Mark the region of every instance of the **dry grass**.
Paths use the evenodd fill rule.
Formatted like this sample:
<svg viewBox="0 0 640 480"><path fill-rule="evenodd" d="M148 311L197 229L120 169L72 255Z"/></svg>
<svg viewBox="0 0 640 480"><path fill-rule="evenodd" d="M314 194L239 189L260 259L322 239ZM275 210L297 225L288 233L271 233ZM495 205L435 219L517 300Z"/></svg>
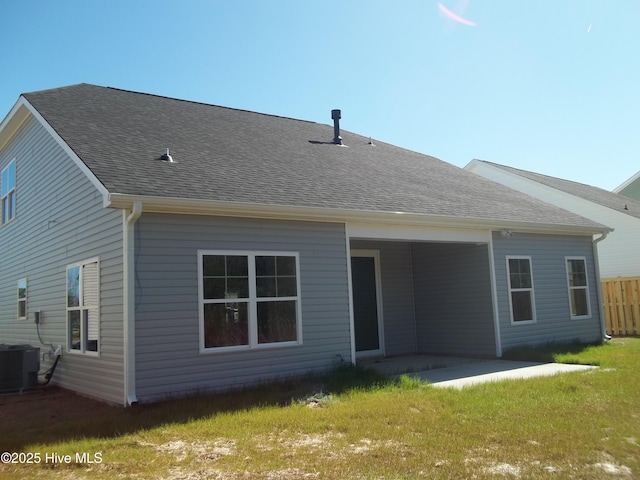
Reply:
<svg viewBox="0 0 640 480"><path fill-rule="evenodd" d="M91 419L65 419L66 431L39 418L39 430L28 424L29 437L13 434L0 425L0 439L18 438L14 446L24 452L54 452L58 455L101 452L101 464L78 463L0 466L0 474L9 478L148 478L181 480L212 479L287 479L354 478L358 479L469 478L575 478L588 479L640 477L640 339L616 339L610 344L554 353L554 358L601 365L599 370L525 380L513 380L473 386L461 390L437 389L405 378L398 384L359 370L348 369L330 377L234 394L186 399L132 409L106 409Z"/></svg>

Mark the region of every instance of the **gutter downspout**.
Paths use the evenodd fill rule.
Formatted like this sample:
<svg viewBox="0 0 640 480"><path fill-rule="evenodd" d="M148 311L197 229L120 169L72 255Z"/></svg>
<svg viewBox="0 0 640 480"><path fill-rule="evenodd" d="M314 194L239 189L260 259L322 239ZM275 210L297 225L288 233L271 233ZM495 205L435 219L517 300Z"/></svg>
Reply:
<svg viewBox="0 0 640 480"><path fill-rule="evenodd" d="M609 232L603 231L600 237L593 240L593 250L597 287L597 291L599 308L601 332L603 339L609 340L612 338L606 332L605 317L604 313L603 300L602 288L599 264L599 259L597 245L598 243L607 238Z"/></svg>
<svg viewBox="0 0 640 480"><path fill-rule="evenodd" d="M135 201L131 211L127 216L127 211L123 209L123 298L124 372L124 398L125 406L130 406L137 403L136 391L135 368L135 224L141 215L143 204L139 201Z"/></svg>

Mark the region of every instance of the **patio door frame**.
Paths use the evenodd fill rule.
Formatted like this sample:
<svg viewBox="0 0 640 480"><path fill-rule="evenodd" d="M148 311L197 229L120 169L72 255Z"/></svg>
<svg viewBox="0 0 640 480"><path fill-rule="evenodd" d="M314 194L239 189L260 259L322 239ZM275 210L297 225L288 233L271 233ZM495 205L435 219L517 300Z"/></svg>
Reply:
<svg viewBox="0 0 640 480"><path fill-rule="evenodd" d="M361 359L371 357L380 357L385 355L384 340L384 332L383 309L381 284L380 263L380 254L379 250L371 249L351 249L349 262L351 263L351 258L358 257L373 258L374 264L375 285L376 293L377 324L378 332L378 342L379 348L374 350L355 351L355 310L354 315L353 343L356 359ZM352 297L355 287L353 284L353 274L350 264L351 280L351 287Z"/></svg>

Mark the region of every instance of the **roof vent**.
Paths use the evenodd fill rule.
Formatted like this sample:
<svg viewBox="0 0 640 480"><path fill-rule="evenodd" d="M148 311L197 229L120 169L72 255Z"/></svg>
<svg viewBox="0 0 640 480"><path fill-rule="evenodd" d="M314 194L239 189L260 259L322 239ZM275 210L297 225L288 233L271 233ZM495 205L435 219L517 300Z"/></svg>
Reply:
<svg viewBox="0 0 640 480"><path fill-rule="evenodd" d="M342 141L342 137L340 135L340 128L339 121L341 118L341 110L337 109L331 110L331 117L334 121L334 136L333 143L337 145L343 145Z"/></svg>
<svg viewBox="0 0 640 480"><path fill-rule="evenodd" d="M161 154L160 160L170 163L176 163L170 154L169 148L166 148L165 152L162 156Z"/></svg>

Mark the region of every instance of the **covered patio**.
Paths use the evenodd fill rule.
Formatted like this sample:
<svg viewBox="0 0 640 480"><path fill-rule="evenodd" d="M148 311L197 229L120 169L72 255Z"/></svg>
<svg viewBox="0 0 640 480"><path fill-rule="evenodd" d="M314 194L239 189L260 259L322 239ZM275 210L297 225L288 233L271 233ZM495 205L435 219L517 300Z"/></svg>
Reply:
<svg viewBox="0 0 640 480"><path fill-rule="evenodd" d="M494 358L497 352L489 243L452 241L448 242L351 239L351 277L354 318L355 351L358 362L371 358L402 357L402 362L416 362L425 366L455 363L459 364L464 356ZM393 368L394 361L390 358L386 368Z"/></svg>

